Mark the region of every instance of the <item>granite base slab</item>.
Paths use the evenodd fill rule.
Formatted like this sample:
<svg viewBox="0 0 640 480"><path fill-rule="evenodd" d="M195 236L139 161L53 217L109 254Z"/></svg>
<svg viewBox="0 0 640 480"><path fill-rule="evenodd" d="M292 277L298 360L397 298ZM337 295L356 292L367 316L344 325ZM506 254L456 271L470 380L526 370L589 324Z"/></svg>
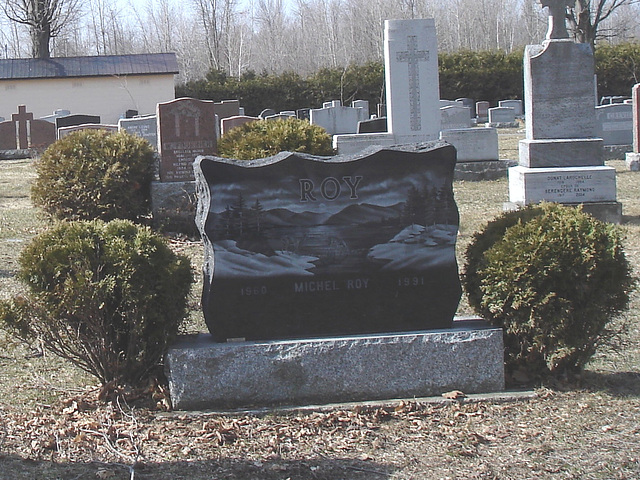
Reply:
<svg viewBox="0 0 640 480"><path fill-rule="evenodd" d="M469 393L484 393L504 390L503 347L502 330L488 325L482 320L456 320L452 329L405 333L258 342L214 343L209 335L185 336L170 348L165 360L165 365L173 407L180 410L296 405L405 398L430 396L456 389Z"/></svg>

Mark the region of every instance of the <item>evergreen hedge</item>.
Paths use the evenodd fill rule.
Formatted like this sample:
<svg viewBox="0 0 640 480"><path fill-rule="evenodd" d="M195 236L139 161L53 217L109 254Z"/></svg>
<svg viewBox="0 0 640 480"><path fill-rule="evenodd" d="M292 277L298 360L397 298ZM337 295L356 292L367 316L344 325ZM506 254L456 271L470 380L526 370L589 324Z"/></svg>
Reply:
<svg viewBox="0 0 640 480"><path fill-rule="evenodd" d="M177 86L177 95L219 101L227 99L238 99L245 108L247 115L257 116L263 108L271 108L277 111L292 110L308 107L319 108L325 101L342 100L344 105L349 105L352 100L368 100L373 114L378 103L384 103L384 69L381 62L371 62L361 65L350 65L346 68L324 68L305 78L289 71L279 75L259 75L254 72L247 72L239 78L230 77L219 71L211 71L204 79ZM509 53L498 51L439 53L440 97L444 99L454 99L464 97L488 101L494 106L502 99L523 99L523 48ZM640 82L640 43L627 43L618 45L599 44L595 54L599 96L629 95L634 84Z"/></svg>

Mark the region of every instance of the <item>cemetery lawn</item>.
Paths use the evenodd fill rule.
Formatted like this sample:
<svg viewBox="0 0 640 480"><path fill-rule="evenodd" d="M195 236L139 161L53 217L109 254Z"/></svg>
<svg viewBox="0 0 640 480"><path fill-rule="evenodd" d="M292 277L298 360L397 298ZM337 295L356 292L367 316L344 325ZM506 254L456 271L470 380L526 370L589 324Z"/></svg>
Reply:
<svg viewBox="0 0 640 480"><path fill-rule="evenodd" d="M158 397L159 407L147 404L101 403L96 400L97 385L93 379L34 345L26 346L11 339L0 329L0 479L191 479L289 479L293 480L477 478L498 479L614 479L640 479L640 294L634 293L629 313L614 322L621 332L612 344L601 349L580 378L560 379L535 387L529 394L508 399L486 397L455 400L410 400L361 405L344 405L312 410L223 413L190 413L165 411L162 396ZM21 290L14 278L20 249L48 224L30 204L29 185L35 176L29 160L0 160L0 296L7 297ZM454 187L461 218L457 250L460 266L471 235L490 219L500 214L509 194L506 179L482 182L456 182ZM626 254L640 276L640 174L626 171L623 161L612 161L618 172L618 198L623 205ZM172 247L190 256L198 278L202 257L200 242L172 237ZM192 313L184 330L190 332L206 330L198 310L199 282L190 301ZM517 159L517 135L500 135L501 155ZM463 298L458 312L463 316L472 313Z"/></svg>

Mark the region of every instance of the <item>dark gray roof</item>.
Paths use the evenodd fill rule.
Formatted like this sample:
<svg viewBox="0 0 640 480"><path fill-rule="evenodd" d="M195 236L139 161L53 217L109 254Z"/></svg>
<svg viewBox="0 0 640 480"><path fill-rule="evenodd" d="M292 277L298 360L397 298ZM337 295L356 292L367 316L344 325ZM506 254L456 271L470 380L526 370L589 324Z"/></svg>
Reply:
<svg viewBox="0 0 640 480"><path fill-rule="evenodd" d="M146 54L70 57L61 57L46 59L0 59L0 79L27 79L98 76L159 74L177 74L179 71L176 57L174 53L161 53L157 54Z"/></svg>

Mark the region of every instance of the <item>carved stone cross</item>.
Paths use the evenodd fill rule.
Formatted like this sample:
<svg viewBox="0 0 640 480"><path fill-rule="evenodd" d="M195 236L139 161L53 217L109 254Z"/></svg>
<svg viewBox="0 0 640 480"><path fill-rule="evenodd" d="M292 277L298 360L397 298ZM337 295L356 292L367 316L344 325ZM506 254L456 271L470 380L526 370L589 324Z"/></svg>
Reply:
<svg viewBox="0 0 640 480"><path fill-rule="evenodd" d="M18 114L12 114L12 120L16 125L16 129L17 149L26 149L30 147L31 127L31 122L33 119L33 113L27 113L25 105L18 105Z"/></svg>
<svg viewBox="0 0 640 480"><path fill-rule="evenodd" d="M396 56L397 62L407 62L409 70L409 92L410 114L410 126L412 131L419 131L421 127L420 102L419 69L419 62L429 60L429 51L417 51L418 45L417 36L407 36L407 51L401 52L397 52Z"/></svg>
<svg viewBox="0 0 640 480"><path fill-rule="evenodd" d="M571 0L541 0L542 7L548 7L549 25L546 37L546 40L570 38L566 28L566 8L572 6L575 2Z"/></svg>

